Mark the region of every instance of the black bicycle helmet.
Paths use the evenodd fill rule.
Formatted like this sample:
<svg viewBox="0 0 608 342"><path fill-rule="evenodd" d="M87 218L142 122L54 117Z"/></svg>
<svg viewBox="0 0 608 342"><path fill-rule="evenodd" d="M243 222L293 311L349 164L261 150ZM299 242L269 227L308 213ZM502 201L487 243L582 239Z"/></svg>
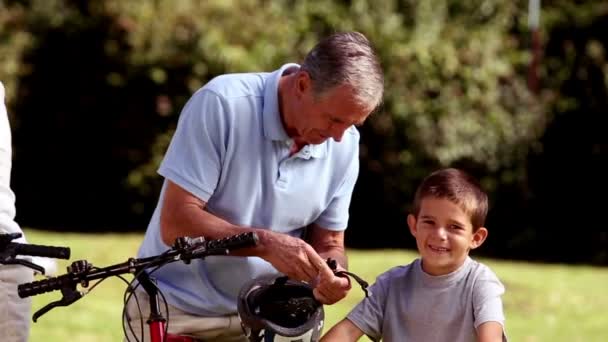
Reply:
<svg viewBox="0 0 608 342"><path fill-rule="evenodd" d="M245 335L253 342L281 341L316 342L321 338L324 320L324 314L323 305L314 298L312 287L306 283L289 279L286 277L266 276L254 279L245 284L241 289L238 300L238 312Z"/></svg>

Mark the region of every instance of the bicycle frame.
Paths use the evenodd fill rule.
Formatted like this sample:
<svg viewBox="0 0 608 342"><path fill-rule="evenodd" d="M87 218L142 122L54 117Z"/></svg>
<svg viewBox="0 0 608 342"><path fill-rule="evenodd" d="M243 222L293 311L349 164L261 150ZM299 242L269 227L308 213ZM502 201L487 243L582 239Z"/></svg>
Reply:
<svg viewBox="0 0 608 342"><path fill-rule="evenodd" d="M149 318L147 322L149 326L149 330L151 338L151 342L161 342L165 341L165 329L166 319L162 315L160 311L160 306L158 300L158 291L156 287L149 276L146 272L141 272L137 277L137 279L149 296L150 312Z"/></svg>
<svg viewBox="0 0 608 342"><path fill-rule="evenodd" d="M136 278L149 296L150 314L147 323L149 326L149 331L151 339L151 342L195 342L196 340L188 336L175 335L171 334L165 334L166 320L162 315L158 298L158 289L152 282L152 280L146 272L141 272Z"/></svg>

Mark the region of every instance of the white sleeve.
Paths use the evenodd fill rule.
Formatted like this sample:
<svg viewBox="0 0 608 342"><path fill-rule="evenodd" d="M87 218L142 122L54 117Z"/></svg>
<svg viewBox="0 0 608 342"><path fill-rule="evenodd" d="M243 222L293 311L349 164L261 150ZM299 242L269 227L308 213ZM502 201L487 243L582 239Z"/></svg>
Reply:
<svg viewBox="0 0 608 342"><path fill-rule="evenodd" d="M12 162L12 144L11 131L5 104L5 94L3 85L0 81L0 233L9 232L13 233L22 231L14 220L16 212L15 209L15 197L10 187L10 183ZM24 242L23 238L18 242Z"/></svg>
<svg viewBox="0 0 608 342"><path fill-rule="evenodd" d="M12 158L11 137L11 132L6 108L4 99L4 88L2 83L0 81L0 186L2 190L9 188L10 182L11 162Z"/></svg>
<svg viewBox="0 0 608 342"><path fill-rule="evenodd" d="M222 99L214 92L203 89L196 93L187 103L181 113L176 130L158 172L165 177L204 201L208 201L214 192L219 180L226 149L228 130L225 109Z"/></svg>

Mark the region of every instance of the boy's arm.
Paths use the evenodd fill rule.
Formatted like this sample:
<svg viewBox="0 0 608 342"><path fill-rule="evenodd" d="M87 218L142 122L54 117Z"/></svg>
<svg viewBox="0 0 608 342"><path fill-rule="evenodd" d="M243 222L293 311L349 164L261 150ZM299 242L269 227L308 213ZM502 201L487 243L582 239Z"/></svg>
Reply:
<svg viewBox="0 0 608 342"><path fill-rule="evenodd" d="M476 330L479 342L496 341L498 342L507 341L504 329L505 316L503 309L502 296L505 291L504 285L500 281L496 275L488 268L484 266L481 270L483 272L474 284L473 301Z"/></svg>
<svg viewBox="0 0 608 342"><path fill-rule="evenodd" d="M339 342L353 342L357 341L363 335L363 331L362 331L348 319L344 319L334 326L321 338L320 342L330 342L334 341Z"/></svg>
<svg viewBox="0 0 608 342"><path fill-rule="evenodd" d="M498 322L490 321L484 323L480 325L477 329L478 342L503 342L503 326Z"/></svg>
<svg viewBox="0 0 608 342"><path fill-rule="evenodd" d="M382 331L384 320L384 314L390 285L393 279L401 274L401 267L399 267L396 272L390 270L378 276L374 284L369 287L369 295L356 305L344 319L334 326L325 334L321 340L323 342L353 342L358 341L361 336L366 335L373 341L379 341L382 337Z"/></svg>

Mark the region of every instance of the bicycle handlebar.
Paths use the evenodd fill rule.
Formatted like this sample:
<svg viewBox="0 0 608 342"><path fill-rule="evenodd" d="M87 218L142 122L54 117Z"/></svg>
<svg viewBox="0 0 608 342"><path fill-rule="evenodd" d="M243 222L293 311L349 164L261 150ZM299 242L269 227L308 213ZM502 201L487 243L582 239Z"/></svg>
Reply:
<svg viewBox="0 0 608 342"><path fill-rule="evenodd" d="M85 260L75 261L68 269L68 273L63 275L29 283L18 285L18 293L20 297L24 298L56 290L69 289L75 290L76 285L80 283L84 287L88 286L89 281L127 273L136 273L144 269L180 260L189 263L191 260L213 255L227 255L230 250L255 246L258 242L258 236L253 232L248 232L220 239L208 240L202 238L178 238L172 248L160 255L139 259L131 258L126 262L99 269L95 268Z"/></svg>
<svg viewBox="0 0 608 342"><path fill-rule="evenodd" d="M60 247L30 244L10 243L9 248L14 248L17 255L24 255L46 257L50 258L65 259L70 259L70 248L66 247Z"/></svg>
<svg viewBox="0 0 608 342"><path fill-rule="evenodd" d="M0 234L0 264L19 264L36 270L44 274L44 268L27 260L16 258L18 255L35 256L62 259L69 259L70 255L70 248L31 244L26 244L13 242L11 241L22 236L22 233L9 233L7 234Z"/></svg>
<svg viewBox="0 0 608 342"><path fill-rule="evenodd" d="M212 240L207 240L207 249L225 249L230 250L256 246L259 241L257 234L250 232L235 235L224 238Z"/></svg>
<svg viewBox="0 0 608 342"><path fill-rule="evenodd" d="M11 242L13 240L21 237L22 233L10 233L6 234L0 234L0 253L7 256L14 257L18 255L38 256L43 257L63 259L69 259L70 255L70 248L31 244L27 244Z"/></svg>
<svg viewBox="0 0 608 342"><path fill-rule="evenodd" d="M60 289L65 286L69 286L72 282L70 275L63 275L58 277L54 277L47 279L19 285L18 288L18 293L21 298L24 298Z"/></svg>

